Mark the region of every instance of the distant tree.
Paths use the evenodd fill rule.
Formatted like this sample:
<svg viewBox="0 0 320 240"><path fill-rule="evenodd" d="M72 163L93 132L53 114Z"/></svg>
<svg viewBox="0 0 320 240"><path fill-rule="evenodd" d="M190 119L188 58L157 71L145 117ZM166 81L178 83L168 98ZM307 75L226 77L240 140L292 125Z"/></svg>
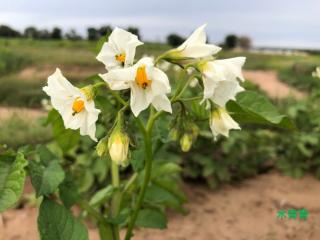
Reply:
<svg viewBox="0 0 320 240"><path fill-rule="evenodd" d="M245 36L241 36L240 38L239 36L238 43L239 47L240 47L245 50L249 50L252 46L252 42L250 38L251 37Z"/></svg>
<svg viewBox="0 0 320 240"><path fill-rule="evenodd" d="M138 36L139 40L141 40L141 38L139 28L130 26L127 28L127 31Z"/></svg>
<svg viewBox="0 0 320 240"><path fill-rule="evenodd" d="M31 26L29 27L27 27L24 31L23 36L27 38L31 38L34 39L38 38L38 31L35 27Z"/></svg>
<svg viewBox="0 0 320 240"><path fill-rule="evenodd" d="M100 27L100 29L98 31L101 37L104 36L108 36L110 35L112 31L112 27L108 25Z"/></svg>
<svg viewBox="0 0 320 240"><path fill-rule="evenodd" d="M0 37L19 37L22 35L17 31L8 26L4 25L0 25Z"/></svg>
<svg viewBox="0 0 320 240"><path fill-rule="evenodd" d="M226 48L232 49L236 47L237 47L238 43L238 38L237 36L232 34L233 35L227 35L225 39L225 44L224 44Z"/></svg>
<svg viewBox="0 0 320 240"><path fill-rule="evenodd" d="M87 39L92 41L94 40L98 40L100 37L99 31L96 29L92 27L89 27L87 30Z"/></svg>
<svg viewBox="0 0 320 240"><path fill-rule="evenodd" d="M65 34L65 38L71 40L81 40L82 38L79 34L78 35L75 29L71 29Z"/></svg>
<svg viewBox="0 0 320 240"><path fill-rule="evenodd" d="M58 39L56 40L62 39L62 30L60 28L57 27L53 28L53 29L51 33L51 38L54 39Z"/></svg>
<svg viewBox="0 0 320 240"><path fill-rule="evenodd" d="M184 38L177 34L169 34L167 37L167 43L172 46L175 47L176 47L182 44L185 40Z"/></svg>
<svg viewBox="0 0 320 240"><path fill-rule="evenodd" d="M47 30L45 29L41 29L43 30L39 30L38 33L38 38L41 39L50 39L51 37L51 33Z"/></svg>

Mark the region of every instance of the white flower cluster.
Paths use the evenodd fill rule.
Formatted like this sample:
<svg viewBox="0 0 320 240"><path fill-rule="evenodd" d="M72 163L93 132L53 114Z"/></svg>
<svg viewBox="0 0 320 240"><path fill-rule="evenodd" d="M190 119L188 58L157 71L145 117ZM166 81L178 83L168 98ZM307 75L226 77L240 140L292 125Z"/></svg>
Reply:
<svg viewBox="0 0 320 240"><path fill-rule="evenodd" d="M203 101L211 102L212 111L210 115L210 125L212 132L215 137L220 134L227 136L230 129L240 129L239 125L234 121L225 109L226 103L230 100L234 100L237 93L244 91L237 80L244 81L241 71L243 65L245 61L245 57L240 57L222 60L214 60L213 55L219 52L221 48L212 44L206 43L206 35L205 28L205 24L194 31L191 35L183 44L176 48L169 51L162 56L162 67L156 67L153 58L149 57L143 57L134 64L135 51L137 47L143 44L136 35L119 28L115 28L103 46L96 59L104 64L107 71L105 74L100 74L101 78L106 82L111 90L121 90L130 89L131 93L130 98L130 106L133 113L136 117L151 104L158 111L162 110L171 113L172 111L171 102L167 96L171 91L170 83L168 77L164 71L169 65L163 65L163 61L167 61L182 66L191 66L201 74L204 89L203 94ZM61 114L66 128L80 129L80 135L89 135L93 140L97 140L95 136L96 126L95 126L100 110L95 108L93 96L85 89L79 89L75 87L64 77L58 68L55 73L48 78L48 85L42 89L51 97L52 106Z"/></svg>

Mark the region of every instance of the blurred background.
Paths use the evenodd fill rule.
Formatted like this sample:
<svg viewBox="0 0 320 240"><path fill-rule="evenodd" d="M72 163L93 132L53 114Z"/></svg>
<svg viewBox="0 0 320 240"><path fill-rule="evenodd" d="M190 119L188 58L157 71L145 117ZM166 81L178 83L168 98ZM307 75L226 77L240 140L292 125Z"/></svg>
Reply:
<svg viewBox="0 0 320 240"><path fill-rule="evenodd" d="M181 153L178 145L171 144L168 157L182 166L181 178L183 188L190 201L184 207L189 214L185 216L175 212L170 212L168 229L163 232L155 230L141 230L135 239L191 239L234 239L262 239L267 240L280 239L320 239L320 147L320 111L320 77L314 72L320 64L320 0L280 0L260 1L248 0L212 1L208 0L188 1L149 1L145 0L127 1L104 1L100 0L80 1L1 0L0 7L0 144L16 149L24 145L50 142L52 138L51 129L43 125L42 119L50 108L50 104L42 89L50 75L59 67L70 81L79 86L88 84L90 75L105 72L104 67L95 58L106 38L117 25L137 35L145 44L137 49L138 58L145 55L157 56L166 50L180 45L195 28L207 22L208 42L222 46L224 50L217 55L219 59L236 56L247 56L247 61L244 67L245 88L261 92L273 102L281 113L289 115L296 123L298 131L284 131L270 127L242 126L243 131L233 131L230 137L213 142L209 132L202 132L198 141L189 153ZM25 197L18 207L3 214L3 220L0 224L0 240L20 239L29 240L37 239L35 200L30 194L27 186ZM278 210L305 209L309 212L308 219L277 219ZM95 184L97 172L82 162L78 162L79 167L86 170L84 189ZM179 77L179 69L169 65L168 69L171 82ZM96 229L91 229L91 238L96 239ZM1 239L1 232L6 233L5 238Z"/></svg>

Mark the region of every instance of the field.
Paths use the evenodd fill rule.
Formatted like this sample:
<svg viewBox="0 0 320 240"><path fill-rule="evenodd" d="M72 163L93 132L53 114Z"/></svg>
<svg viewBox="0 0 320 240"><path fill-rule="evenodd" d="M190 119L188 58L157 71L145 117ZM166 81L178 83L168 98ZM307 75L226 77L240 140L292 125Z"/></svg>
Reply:
<svg viewBox="0 0 320 240"><path fill-rule="evenodd" d="M169 209L169 219L168 230L139 230L135 239L139 240L178 239L201 239L223 240L244 239L248 240L319 239L320 233L319 225L320 211L316 201L320 196L320 166L318 146L320 142L318 116L314 111L318 98L314 90L320 87L319 80L311 76L312 71L320 64L320 55L312 54L299 54L295 55L225 51L217 57L224 58L242 55L247 57L244 74L247 80L246 88L256 90L269 97L281 113L289 115L296 123L298 131L289 132L270 127L259 129L255 126L243 126L244 131L232 133L229 140L209 141L204 132L201 136L199 142L190 153L180 154L172 147L169 156L183 167L181 175L183 188L189 199L186 208L189 215L185 216ZM27 144L34 146L39 143L50 143L52 136L51 128L42 123L47 112L42 103L46 96L41 88L46 84L47 78L58 66L68 79L77 86L84 86L89 82L88 77L105 71L103 65L94 59L101 45L94 41L87 41L0 39L0 143L15 149ZM30 183L27 183L23 199L17 208L3 214L3 224L0 217L0 233L4 232L4 238L0 240L35 240L37 235L36 230L36 197L30 193ZM277 219L277 210L287 209L308 209L311 217L307 220ZM164 44L148 43L138 49L137 55L141 56L147 53L155 56L171 47ZM89 222L91 240L98 239L96 230ZM176 79L175 73L171 69L171 78ZM14 230L17 225L22 226L19 230ZM198 232L200 227L204 227L203 231Z"/></svg>

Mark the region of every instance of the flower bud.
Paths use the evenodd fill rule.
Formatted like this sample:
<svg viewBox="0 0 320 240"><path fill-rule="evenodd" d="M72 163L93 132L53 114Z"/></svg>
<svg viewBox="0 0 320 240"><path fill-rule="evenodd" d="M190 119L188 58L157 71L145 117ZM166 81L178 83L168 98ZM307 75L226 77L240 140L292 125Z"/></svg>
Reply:
<svg viewBox="0 0 320 240"><path fill-rule="evenodd" d="M179 132L177 128L172 128L169 133L169 136L170 140L174 141L178 140L179 134Z"/></svg>
<svg viewBox="0 0 320 240"><path fill-rule="evenodd" d="M99 157L107 156L106 155L108 151L108 139L109 138L105 137L103 138L99 141L99 142L96 147L96 151Z"/></svg>
<svg viewBox="0 0 320 240"><path fill-rule="evenodd" d="M87 101L93 100L96 94L95 90L93 85L88 85L80 89L81 91L85 96Z"/></svg>
<svg viewBox="0 0 320 240"><path fill-rule="evenodd" d="M122 166L126 165L128 157L129 143L129 137L118 128L115 128L111 134L108 141L108 146L109 152L111 159L119 165L123 165Z"/></svg>
<svg viewBox="0 0 320 240"><path fill-rule="evenodd" d="M180 140L181 151L182 150L184 152L188 152L190 149L192 145L193 139L192 135L188 134L190 133L186 133L184 134L183 134Z"/></svg>

